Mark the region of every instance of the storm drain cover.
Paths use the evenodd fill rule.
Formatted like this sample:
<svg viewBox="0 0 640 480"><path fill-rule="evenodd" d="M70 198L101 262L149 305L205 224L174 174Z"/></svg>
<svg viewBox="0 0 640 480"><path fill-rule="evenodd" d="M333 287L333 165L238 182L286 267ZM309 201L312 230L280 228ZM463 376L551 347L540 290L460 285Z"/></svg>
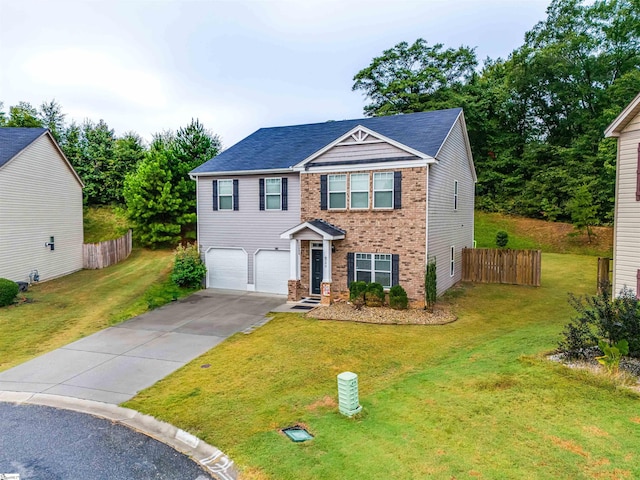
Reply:
<svg viewBox="0 0 640 480"><path fill-rule="evenodd" d="M309 306L301 305L297 305L290 308L293 310L310 310L314 308L315 307Z"/></svg>
<svg viewBox="0 0 640 480"><path fill-rule="evenodd" d="M303 442L314 438L307 430L298 426L290 427L282 430L282 432L290 438L294 442Z"/></svg>

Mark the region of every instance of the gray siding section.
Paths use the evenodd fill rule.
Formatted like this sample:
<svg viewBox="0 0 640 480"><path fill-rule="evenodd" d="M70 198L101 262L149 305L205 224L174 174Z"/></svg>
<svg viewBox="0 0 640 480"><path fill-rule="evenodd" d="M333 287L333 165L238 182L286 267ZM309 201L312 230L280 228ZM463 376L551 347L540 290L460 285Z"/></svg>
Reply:
<svg viewBox="0 0 640 480"><path fill-rule="evenodd" d="M0 169L0 276L15 281L26 281L31 271L37 268L41 281L64 275L82 269L83 222L82 189L74 175L47 135L39 138L20 154ZM44 245L52 235L55 240L54 252Z"/></svg>
<svg viewBox="0 0 640 480"><path fill-rule="evenodd" d="M435 258L437 263L437 283L439 295L461 280L461 248L473 246L474 230L474 206L475 186L460 118L457 120L437 159L440 163L429 166L428 194L428 237L427 252L429 260ZM450 277L450 250L452 245L455 249L455 275ZM454 180L458 180L458 209L454 210Z"/></svg>
<svg viewBox="0 0 640 480"><path fill-rule="evenodd" d="M197 184L198 206L198 240L202 256L209 247L243 247L248 255L247 284L254 284L254 254L259 249L289 249L289 240L280 239L280 234L300 223L300 182L298 173L283 175L266 175L226 176L215 177L217 179L238 179L239 197L239 211L213 211L213 196L212 185L213 177L198 177ZM259 178L288 177L288 210L284 211L259 210Z"/></svg>
<svg viewBox="0 0 640 480"><path fill-rule="evenodd" d="M377 159L398 158L414 158L416 156L386 142L377 142L375 143L355 143L346 145L342 144L337 145L332 148L312 161L310 164L332 162L373 160Z"/></svg>
<svg viewBox="0 0 640 480"><path fill-rule="evenodd" d="M614 293L618 293L625 285L635 291L637 282L637 272L640 267L640 202L636 200L636 177L638 157L638 145L640 141L640 115L637 115L627 126L619 137L618 146L618 155L614 251Z"/></svg>

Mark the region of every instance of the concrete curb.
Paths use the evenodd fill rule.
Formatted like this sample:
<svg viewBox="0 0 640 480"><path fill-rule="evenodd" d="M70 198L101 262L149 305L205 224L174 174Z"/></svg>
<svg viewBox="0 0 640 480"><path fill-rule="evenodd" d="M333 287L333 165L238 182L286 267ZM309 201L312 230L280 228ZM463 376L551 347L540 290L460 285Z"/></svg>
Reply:
<svg viewBox="0 0 640 480"><path fill-rule="evenodd" d="M110 404L94 401L41 393L0 391L0 402L46 406L84 413L109 420L115 423L120 424L159 441L190 457L199 464L217 480L237 480L238 474L234 462L219 450L187 432L165 422L160 421L151 416L129 409Z"/></svg>

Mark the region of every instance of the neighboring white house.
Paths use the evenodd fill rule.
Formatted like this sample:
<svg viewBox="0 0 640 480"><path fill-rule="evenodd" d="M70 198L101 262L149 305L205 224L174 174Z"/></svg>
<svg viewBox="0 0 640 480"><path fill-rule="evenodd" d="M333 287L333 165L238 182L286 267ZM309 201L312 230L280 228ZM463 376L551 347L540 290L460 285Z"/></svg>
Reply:
<svg viewBox="0 0 640 480"><path fill-rule="evenodd" d="M41 281L75 272L83 268L83 215L82 182L47 129L41 128L0 128L0 278L7 278L14 281L28 281L30 274L37 271Z"/></svg>
<svg viewBox="0 0 640 480"><path fill-rule="evenodd" d="M640 299L640 93L622 112L605 131L605 137L618 137L615 208L613 289L616 294L625 286L632 288Z"/></svg>

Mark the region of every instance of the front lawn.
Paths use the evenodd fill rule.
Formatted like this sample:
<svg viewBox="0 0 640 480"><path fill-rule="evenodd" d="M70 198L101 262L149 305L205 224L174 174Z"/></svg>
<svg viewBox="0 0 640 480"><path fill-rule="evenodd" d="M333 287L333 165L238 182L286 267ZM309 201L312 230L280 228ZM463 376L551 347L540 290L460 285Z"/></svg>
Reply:
<svg viewBox="0 0 640 480"><path fill-rule="evenodd" d="M546 361L544 354L555 348L560 330L573 312L566 301L567 292L594 293L596 261L593 257L571 255L543 254L543 287L537 288L496 285L467 286L448 295L460 320L444 326L391 326L312 320L296 314L277 314L273 320L250 335L238 334L125 404L175 424L223 450L242 468L244 479L359 479L382 478L405 479L430 478L545 479L640 478L640 404L638 395L617 387L609 380ZM362 415L349 420L337 412L336 374L349 370L359 374ZM301 422L317 437L305 444L293 444L277 430Z"/></svg>
<svg viewBox="0 0 640 480"><path fill-rule="evenodd" d="M130 257L119 264L100 270L86 270L30 287L27 297L30 303L0 308L0 371L6 369L138 314L147 311L150 299L149 290L155 290L166 281L172 265L173 252L166 250L155 251L134 249Z"/></svg>

